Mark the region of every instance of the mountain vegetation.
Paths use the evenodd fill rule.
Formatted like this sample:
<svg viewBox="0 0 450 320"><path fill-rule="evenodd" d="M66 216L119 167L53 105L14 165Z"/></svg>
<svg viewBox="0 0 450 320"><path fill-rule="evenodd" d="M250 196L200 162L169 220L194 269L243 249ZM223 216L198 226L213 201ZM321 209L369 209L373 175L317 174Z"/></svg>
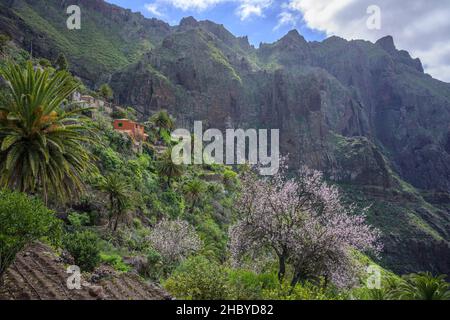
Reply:
<svg viewBox="0 0 450 320"><path fill-rule="evenodd" d="M36 240L50 245L63 260L69 256L87 278L97 278L97 268L107 266L120 274L137 273L142 280L158 283L177 299L425 299L448 299L449 288L444 274L450 274L450 256L450 85L426 76L419 60L396 48L390 36L373 43L332 37L322 42L308 42L295 30L278 41L256 48L213 22L186 18L174 27L98 0L76 0L83 13L82 30L65 29L67 1L6 0L0 3L0 184L0 278L8 286L7 272L18 252ZM183 166L172 163L170 132L176 127L190 128L200 118L211 128L280 128L281 152L289 155L279 175L261 180L248 166L202 165ZM113 129L113 119L129 118L144 123L149 138L138 151L134 148L136 140ZM111 114L103 108L85 108L74 103L72 95L76 90L116 104ZM367 266L375 266L381 275L381 287L369 289Z"/></svg>
<svg viewBox="0 0 450 320"><path fill-rule="evenodd" d="M30 61L25 69L14 64L9 64L0 74L9 85L10 89L8 98L0 108L0 136L1 142L0 169L1 175L0 184L20 191L33 193L40 189L47 202L49 192L62 198L79 191L83 188L82 174L90 170L92 163L90 155L81 144L94 142L89 137L89 128L80 116L82 109L60 109L61 104L76 90L77 86L70 75L63 71L51 74L51 69L43 70L35 69Z"/></svg>

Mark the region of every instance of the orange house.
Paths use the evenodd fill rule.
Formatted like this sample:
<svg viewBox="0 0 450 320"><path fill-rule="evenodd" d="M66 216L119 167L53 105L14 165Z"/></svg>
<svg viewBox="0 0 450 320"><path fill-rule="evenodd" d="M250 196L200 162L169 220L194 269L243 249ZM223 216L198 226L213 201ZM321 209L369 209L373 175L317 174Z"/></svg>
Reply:
<svg viewBox="0 0 450 320"><path fill-rule="evenodd" d="M145 141L148 137L147 133L146 135L144 126L131 120L127 119L115 119L113 125L114 129L118 131L123 132L127 134L134 139L140 141Z"/></svg>

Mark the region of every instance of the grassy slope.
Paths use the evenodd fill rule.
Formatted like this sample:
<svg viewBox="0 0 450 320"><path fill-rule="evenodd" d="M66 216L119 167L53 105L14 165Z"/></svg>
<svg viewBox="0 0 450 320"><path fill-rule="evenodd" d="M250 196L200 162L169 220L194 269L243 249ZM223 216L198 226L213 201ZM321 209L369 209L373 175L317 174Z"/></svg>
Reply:
<svg viewBox="0 0 450 320"><path fill-rule="evenodd" d="M81 30L69 30L66 26L67 16L62 9L50 1L38 1L32 7L25 2L18 2L13 9L17 16L24 20L29 27L50 41L50 45L58 51L66 54L68 60L82 70L93 74L110 73L138 60L144 52L146 52L154 46L149 39L138 37L139 26L131 24L126 26L114 20L106 19L101 13L81 8L82 12Z"/></svg>

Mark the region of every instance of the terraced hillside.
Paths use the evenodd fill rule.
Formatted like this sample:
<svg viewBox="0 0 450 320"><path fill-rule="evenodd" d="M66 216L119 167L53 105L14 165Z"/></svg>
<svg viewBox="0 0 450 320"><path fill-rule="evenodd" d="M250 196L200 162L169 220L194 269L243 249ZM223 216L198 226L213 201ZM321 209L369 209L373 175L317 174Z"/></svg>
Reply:
<svg viewBox="0 0 450 320"><path fill-rule="evenodd" d="M132 274L118 274L110 270L110 274L96 283L82 281L82 290L69 290L66 285L68 275L65 271L66 267L61 258L57 257L49 247L40 243L37 243L18 254L15 263L8 270L5 277L5 285L1 287L0 296L0 300L94 300L98 299L113 300L155 300L170 299L170 297L166 292L152 284L145 283L139 276Z"/></svg>

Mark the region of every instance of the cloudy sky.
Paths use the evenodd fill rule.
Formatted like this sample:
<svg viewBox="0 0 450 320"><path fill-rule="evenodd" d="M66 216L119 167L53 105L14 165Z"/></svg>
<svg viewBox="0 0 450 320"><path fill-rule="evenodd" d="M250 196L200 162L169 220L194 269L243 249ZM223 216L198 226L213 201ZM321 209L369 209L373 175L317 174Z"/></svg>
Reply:
<svg viewBox="0 0 450 320"><path fill-rule="evenodd" d="M322 40L328 36L335 35L348 39L363 39L374 41L386 35L392 35L398 48L408 50L415 57L421 58L427 72L439 79L450 82L450 1L445 0L298 0L107 0L109 2L141 12L146 16L159 18L173 25L177 24L182 17L191 15L200 20L207 19L224 24L230 31L239 36L248 35L251 42L257 46L262 42L272 42L278 39L291 29L296 28L308 40Z"/></svg>

